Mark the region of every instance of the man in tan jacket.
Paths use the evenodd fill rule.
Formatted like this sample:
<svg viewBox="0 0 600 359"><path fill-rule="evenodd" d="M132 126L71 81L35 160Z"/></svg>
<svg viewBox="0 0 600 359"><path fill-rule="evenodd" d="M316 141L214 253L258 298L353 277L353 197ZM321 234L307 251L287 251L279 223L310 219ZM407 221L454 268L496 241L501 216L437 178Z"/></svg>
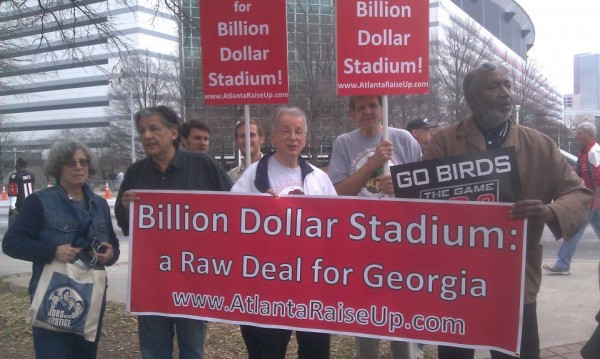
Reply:
<svg viewBox="0 0 600 359"><path fill-rule="evenodd" d="M424 160L451 156L504 147L515 147L516 155L522 190L522 199L516 202L507 215L528 219L526 259L526 276L521 349L520 358L539 359L539 340L536 309L536 296L540 289L542 252L540 241L546 223L557 238L570 238L586 221L587 210L592 196L591 191L585 187L582 181L570 168L552 139L537 131L517 124L511 117L513 109L513 101L511 95L511 83L507 70L490 63L485 63L469 72L465 77L463 84L464 96L472 112L472 116L464 120L437 131L423 154ZM470 349L440 346L438 351L440 359L457 358L473 358L474 351ZM492 358L512 358L512 356L497 352L492 352Z"/></svg>

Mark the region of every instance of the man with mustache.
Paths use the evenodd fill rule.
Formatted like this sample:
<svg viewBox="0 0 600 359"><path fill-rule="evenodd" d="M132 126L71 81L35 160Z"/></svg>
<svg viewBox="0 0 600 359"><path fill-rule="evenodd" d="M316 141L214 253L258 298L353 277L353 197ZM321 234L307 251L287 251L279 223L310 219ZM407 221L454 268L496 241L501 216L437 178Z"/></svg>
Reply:
<svg viewBox="0 0 600 359"><path fill-rule="evenodd" d="M511 118L513 103L508 71L492 63L484 63L469 72L464 78L463 89L465 99L472 112L472 116L437 131L424 152L423 159L427 160L506 147L514 147L521 182L522 198L512 206L507 215L513 218L528 218L525 281L525 292L522 327L521 358L536 359L540 357L536 304L536 297L540 288L541 276L542 249L540 241L546 223L557 238L571 238L586 221L586 215L592 195L590 191L570 168L552 139L537 131L520 125ZM474 358L474 349L438 346L438 358ZM510 355L492 351L492 358L514 358Z"/></svg>
<svg viewBox="0 0 600 359"><path fill-rule="evenodd" d="M126 172L115 202L115 218L124 235L129 235L129 208L132 201L139 200L132 189L187 190L229 191L233 183L214 159L204 153L179 150L179 136L180 117L170 107L159 106L139 110L134 117L139 138L147 157L131 165ZM204 343L206 335L206 322L200 320L152 315L138 316L138 331L141 354L142 358L172 358L173 350L173 338L176 333L179 347L179 358L203 358Z"/></svg>

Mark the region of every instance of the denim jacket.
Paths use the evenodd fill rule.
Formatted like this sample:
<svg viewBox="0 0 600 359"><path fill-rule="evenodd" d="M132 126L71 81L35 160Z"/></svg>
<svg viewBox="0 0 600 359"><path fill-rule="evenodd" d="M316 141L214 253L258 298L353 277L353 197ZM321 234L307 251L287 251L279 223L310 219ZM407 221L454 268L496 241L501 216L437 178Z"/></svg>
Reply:
<svg viewBox="0 0 600 359"><path fill-rule="evenodd" d="M64 244L73 244L77 247L86 248L91 244L91 237L100 242L110 242L113 247L114 257L107 265L115 264L120 254L118 241L112 226L109 207L106 200L94 194L88 186L84 186L85 195L88 202L89 227L89 231L84 232L82 223L75 207L64 189L59 184L31 194L22 210L6 233L2 243L3 250L8 255L15 258L33 262L33 272L29 288L30 293L34 293L45 263L49 263L53 260L57 247ZM84 256L83 252L80 256Z"/></svg>

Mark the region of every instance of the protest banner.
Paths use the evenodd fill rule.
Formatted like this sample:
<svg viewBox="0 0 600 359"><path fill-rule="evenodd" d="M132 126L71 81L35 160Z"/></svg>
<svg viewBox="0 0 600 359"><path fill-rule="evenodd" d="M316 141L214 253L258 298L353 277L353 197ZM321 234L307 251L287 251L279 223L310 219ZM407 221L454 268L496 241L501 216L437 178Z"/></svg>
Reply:
<svg viewBox="0 0 600 359"><path fill-rule="evenodd" d="M425 1L398 0L372 1L348 0L337 2L337 79L338 95L362 95L423 94L428 93L429 67L429 2Z"/></svg>
<svg viewBox="0 0 600 359"><path fill-rule="evenodd" d="M387 199L376 200L353 197L329 197L250 195L210 192L135 190L138 198L131 208L130 283L127 309L133 313L198 318L229 323L325 332L493 349L513 354L519 348L524 277L524 255L525 219L509 219L507 204Z"/></svg>
<svg viewBox="0 0 600 359"><path fill-rule="evenodd" d="M393 166L390 168L395 195L399 198L416 198L420 199L478 201L513 203L521 199L521 185L514 146L492 150L475 152L468 154Z"/></svg>
<svg viewBox="0 0 600 359"><path fill-rule="evenodd" d="M201 38L204 102L209 105L288 103L288 86L287 35L286 4L284 0L270 1L255 1L251 0L239 1L228 0L208 1L199 1L201 20Z"/></svg>

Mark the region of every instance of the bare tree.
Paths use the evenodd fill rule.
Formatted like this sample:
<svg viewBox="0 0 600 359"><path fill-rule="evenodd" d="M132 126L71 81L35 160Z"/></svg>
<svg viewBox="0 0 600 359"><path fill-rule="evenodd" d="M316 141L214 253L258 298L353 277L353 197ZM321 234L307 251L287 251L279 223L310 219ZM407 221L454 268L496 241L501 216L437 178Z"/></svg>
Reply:
<svg viewBox="0 0 600 359"><path fill-rule="evenodd" d="M179 84L178 63L171 58L160 58L152 57L147 54L133 55L122 59L122 67L116 74L112 82L113 86L109 94L111 101L108 112L112 120L110 126L104 131L105 141L111 146L102 155L101 162L125 164L131 163L132 112L144 108L160 105L166 105L175 109L180 112L181 96ZM143 157L143 151L140 146L136 145L136 158Z"/></svg>
<svg viewBox="0 0 600 359"><path fill-rule="evenodd" d="M12 152L15 144L16 136L15 132L9 132L5 131L6 125L9 121L5 116L0 115L0 174L3 183L7 175L11 173L14 169L14 157Z"/></svg>
<svg viewBox="0 0 600 359"><path fill-rule="evenodd" d="M520 122L527 125L533 125L537 120L548 121L558 121L562 119L562 109L556 106L561 104L553 100L553 96L545 89L550 89L547 78L542 74L538 65L532 61L528 61L523 65L516 64L511 67L514 86L513 91L513 101L521 106L519 112Z"/></svg>
<svg viewBox="0 0 600 359"><path fill-rule="evenodd" d="M390 118L389 123L391 127L404 128L408 122L413 118L422 116L429 117L426 113L429 107L428 102L430 97L426 95L416 95L403 95L390 97L389 100Z"/></svg>
<svg viewBox="0 0 600 359"><path fill-rule="evenodd" d="M467 72L481 63L490 59L492 46L490 39L482 35L474 21L471 20L463 24L454 23L449 27L445 29L445 39L432 45L432 51L434 55L434 61L432 68L432 77L429 88L435 87L437 98L430 102L437 108L429 109L443 118L449 123L459 121L467 116L469 112L463 94L462 85L463 79Z"/></svg>
<svg viewBox="0 0 600 359"><path fill-rule="evenodd" d="M54 0L39 0L32 2L16 0L5 0L0 2L0 10L3 14L3 29L0 43L10 40L21 41L17 45L21 46L20 56L45 56L71 58L78 55L85 55L80 52L80 45L96 43L122 50L127 50L127 45L117 36L118 30L111 20L111 6L130 7L130 0L123 0L95 2L85 2ZM30 41L33 37L33 44L24 41ZM4 53L3 58L11 55ZM44 51L48 49L53 49L53 51Z"/></svg>
<svg viewBox="0 0 600 359"><path fill-rule="evenodd" d="M301 0L287 1L288 13L295 13L296 22L289 24L289 41L293 43L296 50L291 56L290 63L290 104L301 107L306 111L309 123L310 135L308 142L309 158L316 160L318 145L324 144L328 147L339 130L345 128L348 122L344 100L336 96L335 18L329 14L316 16L319 5L314 5L311 1ZM314 23L318 17L320 23Z"/></svg>

